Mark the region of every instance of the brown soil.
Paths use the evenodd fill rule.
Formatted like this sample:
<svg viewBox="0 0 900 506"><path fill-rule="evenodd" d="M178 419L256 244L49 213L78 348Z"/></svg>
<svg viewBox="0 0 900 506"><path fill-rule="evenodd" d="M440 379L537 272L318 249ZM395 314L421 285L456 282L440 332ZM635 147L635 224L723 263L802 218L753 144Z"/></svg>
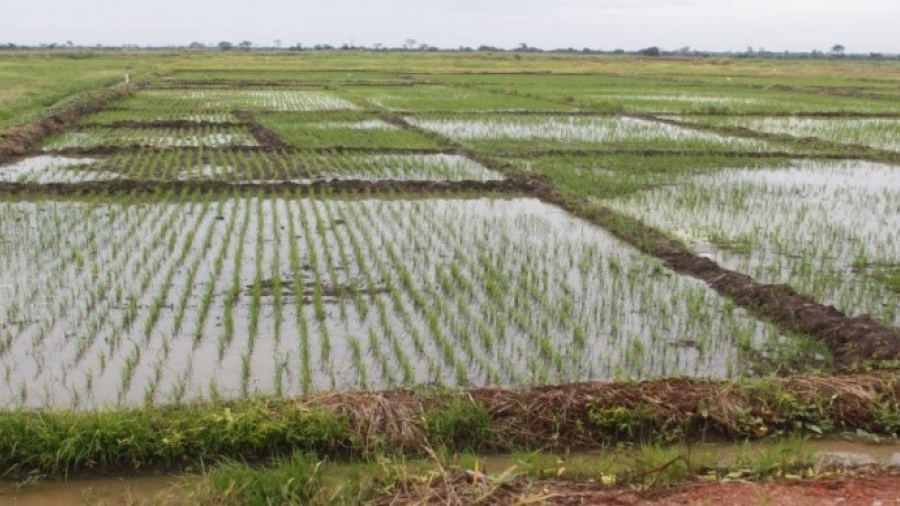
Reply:
<svg viewBox="0 0 900 506"><path fill-rule="evenodd" d="M630 490L611 489L600 484L545 480L539 481L521 478L502 483L493 482L491 477L478 473L470 472L434 476L426 483L414 484L382 500L379 504L486 504L495 505L518 504L584 505L593 504L644 505L675 505L688 504L711 505L735 505L786 504L806 506L900 504L900 476L890 475L834 477L800 482L730 483L691 484L667 490L646 493Z"/></svg>
<svg viewBox="0 0 900 506"><path fill-rule="evenodd" d="M243 111L234 111L233 115L242 121L246 122L246 126L250 132L256 139L260 146L276 148L282 148L290 146L280 138L276 133L264 126L253 121L253 117L250 113Z"/></svg>
<svg viewBox="0 0 900 506"><path fill-rule="evenodd" d="M340 297L349 297L355 294L366 296L377 294L389 293L389 290L383 286L376 286L370 289L367 285L347 284L339 284L331 285L327 284L320 287L320 293L323 297L332 299ZM308 303L315 294L315 282L308 282L302 284L299 295L303 297L304 302ZM261 296L275 296L276 284L274 280L263 280L260 284ZM282 280L280 283L281 294L284 296L293 296L298 295L294 282L290 280ZM254 287L253 283L245 287L246 294L252 294ZM303 266L305 269L309 266Z"/></svg>

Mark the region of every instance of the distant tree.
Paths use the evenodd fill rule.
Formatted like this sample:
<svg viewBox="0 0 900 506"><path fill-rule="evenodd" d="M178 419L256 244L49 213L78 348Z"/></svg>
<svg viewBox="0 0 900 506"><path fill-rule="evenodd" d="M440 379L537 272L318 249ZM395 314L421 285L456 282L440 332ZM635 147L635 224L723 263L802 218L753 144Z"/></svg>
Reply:
<svg viewBox="0 0 900 506"><path fill-rule="evenodd" d="M203 43L194 41L196 42L194 42L190 43L189 48L196 49L201 49L207 47Z"/></svg>
<svg viewBox="0 0 900 506"><path fill-rule="evenodd" d="M282 40L280 39L275 39L274 43L276 48L278 48L280 49L282 45Z"/></svg>
<svg viewBox="0 0 900 506"><path fill-rule="evenodd" d="M231 42L225 41L221 41L223 42L218 43L218 48L222 51L229 51L233 49L233 45Z"/></svg>
<svg viewBox="0 0 900 506"><path fill-rule="evenodd" d="M689 54L691 52L691 48L689 46L685 46L681 48L678 51L680 54L685 55Z"/></svg>
<svg viewBox="0 0 900 506"><path fill-rule="evenodd" d="M661 56L661 51L659 47L653 46L651 47L645 48L638 51L638 54L649 57L657 57Z"/></svg>
<svg viewBox="0 0 900 506"><path fill-rule="evenodd" d="M249 50L252 46L253 45L251 41L245 40L237 44L245 51L249 51Z"/></svg>
<svg viewBox="0 0 900 506"><path fill-rule="evenodd" d="M840 44L835 44L837 45L832 46L831 51L832 54L837 57L841 57L844 56L845 50L845 46L844 46Z"/></svg>
<svg viewBox="0 0 900 506"><path fill-rule="evenodd" d="M69 40L66 43L67 46L71 48L75 46L74 45L73 41Z"/></svg>
<svg viewBox="0 0 900 506"><path fill-rule="evenodd" d="M414 39L406 39L404 46L407 50L411 50L415 48L418 42Z"/></svg>

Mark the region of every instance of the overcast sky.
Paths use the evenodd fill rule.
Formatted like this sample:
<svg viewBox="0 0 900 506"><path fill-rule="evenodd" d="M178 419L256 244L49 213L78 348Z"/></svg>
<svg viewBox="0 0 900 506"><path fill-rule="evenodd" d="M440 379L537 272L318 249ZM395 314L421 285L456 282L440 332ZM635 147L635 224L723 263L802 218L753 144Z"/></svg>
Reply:
<svg viewBox="0 0 900 506"><path fill-rule="evenodd" d="M837 43L846 46L848 52L900 53L900 0L442 0L5 0L0 19L0 43L30 44L73 41L76 45L115 44L159 45L251 40L256 45L272 46L277 38L286 46L315 43L400 46L407 39L442 47L489 45L513 47L523 43L544 48L570 47L632 50L655 45L669 50L685 46L713 51L744 50L749 46L774 51L827 50Z"/></svg>

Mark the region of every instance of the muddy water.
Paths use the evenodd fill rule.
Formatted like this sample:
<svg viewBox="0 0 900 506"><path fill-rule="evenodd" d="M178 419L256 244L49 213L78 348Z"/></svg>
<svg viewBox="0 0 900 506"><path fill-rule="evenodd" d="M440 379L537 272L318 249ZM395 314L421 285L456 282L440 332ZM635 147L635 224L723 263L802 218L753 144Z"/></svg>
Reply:
<svg viewBox="0 0 900 506"><path fill-rule="evenodd" d="M686 455L690 454L695 461L710 462L717 462L724 467L739 465L734 462L742 457L752 457L768 452L778 453L781 449L790 455L805 454L812 454L820 464L844 467L871 466L900 467L900 442L872 442L860 440L847 440L826 439L801 442L783 448L772 442L751 442L740 444L706 443L682 447L681 452ZM523 469L528 466L516 455L492 455L481 459L487 473L497 473L514 468ZM597 451L571 453L563 458L567 461L577 460L589 463L602 457L607 460L611 456L615 458L621 457L626 461L633 454L631 450L601 450Z"/></svg>
<svg viewBox="0 0 900 506"><path fill-rule="evenodd" d="M151 476L149 477L113 478L74 480L67 482L45 482L21 485L13 483L0 483L0 504L14 506L60 506L94 504L116 505L125 504L152 504L156 505L189 504L187 493L179 486L184 484L186 478L171 476Z"/></svg>
<svg viewBox="0 0 900 506"><path fill-rule="evenodd" d="M164 505L192 503L190 492L192 478L183 476L151 476L123 478L82 479L65 482L45 482L23 485L0 481L0 504L19 506L59 506L93 504L143 504ZM900 442L879 443L854 440L839 440L827 439L788 446L785 451L794 454L800 452L816 454L820 462L849 466L869 465L900 466ZM731 465L741 455L748 456L775 451L781 448L767 441L736 445L732 444L703 444L691 446L690 453L699 461L718 461L724 466ZM524 471L527 466L520 459L520 455L489 455L480 459L479 468L488 473L501 473L509 470ZM559 458L569 461L578 460L589 464L592 460L609 459L611 453L591 452L569 454ZM344 470L339 466L330 466L325 472L330 475L341 476ZM627 459L631 454L629 450L611 450L612 456Z"/></svg>

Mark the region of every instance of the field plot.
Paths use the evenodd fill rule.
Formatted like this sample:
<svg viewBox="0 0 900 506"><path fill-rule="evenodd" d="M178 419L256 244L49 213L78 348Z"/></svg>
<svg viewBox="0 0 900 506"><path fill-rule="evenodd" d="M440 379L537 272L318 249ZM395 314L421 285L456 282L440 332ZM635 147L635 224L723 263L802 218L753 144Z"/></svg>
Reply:
<svg viewBox="0 0 900 506"><path fill-rule="evenodd" d="M576 153L512 157L507 160L522 171L543 173L559 187L580 196L592 199L619 198L638 192L666 185L676 185L693 176L712 173L725 169L773 168L791 166L793 159L778 156L768 157L748 157L726 153L694 153L686 152L651 156L629 153Z"/></svg>
<svg viewBox="0 0 900 506"><path fill-rule="evenodd" d="M70 149L119 148L150 146L155 147L217 147L240 146L259 146L257 141L245 127L229 127L208 125L188 128L157 128L153 127L120 129L92 128L66 132L49 139L44 146L44 152Z"/></svg>
<svg viewBox="0 0 900 506"><path fill-rule="evenodd" d="M80 122L81 125L100 125L109 126L117 123L138 122L150 123L155 122L180 122L184 121L195 123L230 123L239 121L233 114L225 112L198 112L150 109L146 110L120 109L108 109L97 113L83 117Z"/></svg>
<svg viewBox="0 0 900 506"><path fill-rule="evenodd" d="M83 201L7 202L0 216L1 284L5 288L0 339L0 373L6 378L0 399L25 406L95 406L113 403L179 402L200 397L298 393L332 388L373 389L428 383L452 386L544 384L614 377L653 377L677 374L725 377L752 373L758 357L774 362L795 352L805 341L787 337L734 308L697 281L667 274L660 264L637 253L593 227L534 199L381 200L235 197L206 193L187 198L112 203L99 197Z"/></svg>
<svg viewBox="0 0 900 506"><path fill-rule="evenodd" d="M809 118L787 117L689 117L682 119L716 126L739 127L766 133L790 135L798 138L813 137L834 143L863 146L892 151L900 151L900 119L868 118Z"/></svg>
<svg viewBox="0 0 900 506"><path fill-rule="evenodd" d="M608 201L609 205L688 240L698 252L708 252L727 267L746 273L763 282L788 283L826 303L850 314L867 313L889 325L900 325L900 172L897 167L864 162L824 163L799 161L794 167L768 170L733 170L697 177L679 184L637 194L625 199Z"/></svg>
<svg viewBox="0 0 900 506"><path fill-rule="evenodd" d="M243 68L239 69L217 69L213 70L175 69L171 75L154 82L153 87L166 86L234 86L248 87L257 84L268 85L301 86L350 85L356 84L395 85L405 85L410 83L412 78L392 73L356 70L324 71L287 69L279 70L264 67L260 69Z"/></svg>
<svg viewBox="0 0 900 506"><path fill-rule="evenodd" d="M804 93L784 88L781 78L766 81L767 87L752 88L745 85L737 86L727 77L718 76L703 83L694 81L698 76L680 77L690 82L678 82L672 78L656 79L594 75L573 76L457 75L431 76L433 81L468 86L516 96L526 95L539 100L546 100L587 110L626 113L667 114L794 114L798 113L893 114L900 112L900 108L895 101L876 98L847 96L814 92Z"/></svg>
<svg viewBox="0 0 900 506"><path fill-rule="evenodd" d="M439 147L437 141L414 131L406 130L380 119L375 115L363 113L323 114L260 114L254 118L257 122L273 131L284 141L293 146L300 148L317 148L338 146L389 149L435 149Z"/></svg>
<svg viewBox="0 0 900 506"><path fill-rule="evenodd" d="M492 115L463 117L451 116L415 116L408 119L415 126L441 134L476 150L494 151L513 153L524 151L568 149L612 149L706 151L785 151L788 147L759 140L731 137L684 128L638 118L622 117L546 116Z"/></svg>
<svg viewBox="0 0 900 506"><path fill-rule="evenodd" d="M210 111L259 110L291 112L297 111L342 110L357 109L355 105L330 92L301 90L264 89L218 90L192 89L183 90L146 90L116 104L117 107L129 109L157 109L181 111Z"/></svg>
<svg viewBox="0 0 900 506"><path fill-rule="evenodd" d="M91 158L70 158L44 155L25 159L0 168L0 181L26 183L57 183L123 179L145 181L215 181L239 184L244 183L276 183L285 182L308 184L317 181L346 180L376 181L383 180L410 181L494 181L504 179L501 175L464 156L445 154L361 154L282 150L278 151L262 151L170 150L162 151L153 149L122 152L112 155L97 155Z"/></svg>
<svg viewBox="0 0 900 506"><path fill-rule="evenodd" d="M43 155L28 158L0 167L0 182L27 183L40 183L73 182L106 179L116 179L119 175L88 170L77 170L93 164L98 160L87 158L74 158Z"/></svg>
<svg viewBox="0 0 900 506"><path fill-rule="evenodd" d="M395 111L440 112L501 111L571 111L571 107L540 99L499 94L485 90L434 85L415 85L384 87L371 86L365 87L346 87L346 92L358 99L367 101L377 107Z"/></svg>

